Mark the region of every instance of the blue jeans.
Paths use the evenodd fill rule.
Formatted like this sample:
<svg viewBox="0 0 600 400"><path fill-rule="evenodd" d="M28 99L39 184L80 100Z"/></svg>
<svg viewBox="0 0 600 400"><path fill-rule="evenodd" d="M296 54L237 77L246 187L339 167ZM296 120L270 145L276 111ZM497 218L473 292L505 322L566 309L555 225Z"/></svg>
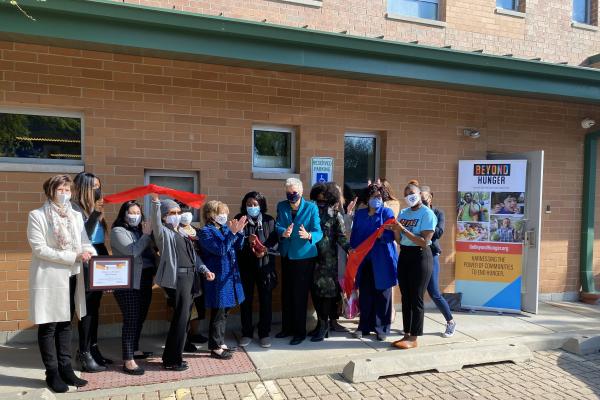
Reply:
<svg viewBox="0 0 600 400"><path fill-rule="evenodd" d="M438 309L443 315L447 322L452 320L453 317L448 304L444 297L441 294L439 288L439 272L440 268L439 259L439 254L433 256L433 269L432 273L431 278L427 287L427 291L429 295L432 299L436 305Z"/></svg>

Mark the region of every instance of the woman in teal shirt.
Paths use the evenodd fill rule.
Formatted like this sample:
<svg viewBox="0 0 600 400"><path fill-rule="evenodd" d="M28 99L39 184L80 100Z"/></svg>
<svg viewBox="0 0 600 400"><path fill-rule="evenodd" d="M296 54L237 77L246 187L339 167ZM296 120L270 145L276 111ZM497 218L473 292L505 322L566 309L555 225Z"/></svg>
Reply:
<svg viewBox="0 0 600 400"><path fill-rule="evenodd" d="M437 223L437 219L433 211L422 203L419 187L413 184L408 184L404 190L405 200L408 207L401 211L395 225L386 226L386 228L394 231L396 241L400 243L401 247L398 263L398 275L399 285L402 297L402 311L404 330L404 338L393 343L396 348L407 349L417 347L417 337L423 335L424 312L424 294L432 274L433 264L433 257L430 247L433 234Z"/></svg>

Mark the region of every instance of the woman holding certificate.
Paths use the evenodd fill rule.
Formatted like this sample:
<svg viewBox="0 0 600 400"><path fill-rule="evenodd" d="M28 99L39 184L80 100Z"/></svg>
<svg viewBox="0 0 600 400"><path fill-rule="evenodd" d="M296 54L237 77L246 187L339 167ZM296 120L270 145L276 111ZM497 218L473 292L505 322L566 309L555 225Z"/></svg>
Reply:
<svg viewBox="0 0 600 400"><path fill-rule="evenodd" d="M209 281L214 280L214 275L197 255L192 242L178 231L182 212L178 204L170 199L160 200L158 194L152 193L151 220L152 229L160 254L160 259L156 275L155 282L166 290L170 298L174 299L174 311L164 349L162 360L164 369L175 371L184 371L189 368L182 356L186 340L187 329L193 298L198 295L201 289L201 274Z"/></svg>
<svg viewBox="0 0 600 400"><path fill-rule="evenodd" d="M128 374L135 375L144 375L144 370L136 364L135 359L147 358L153 353L139 352L139 341L143 323L146 318L152 295L152 284L155 266L154 243L152 237L152 228L149 223L144 221L144 217L139 203L132 200L122 204L111 231L111 247L115 256L129 256L133 257L132 289L119 289L114 291L114 295L123 315L122 340L123 371Z"/></svg>
<svg viewBox="0 0 600 400"><path fill-rule="evenodd" d="M75 311L80 319L86 315L85 292L82 263L90 260L97 253L88 238L81 213L73 210L70 201L73 182L68 175L57 175L47 180L42 187L47 198L42 207L29 213L27 235L32 251L29 286L30 296L30 318L38 327L38 342L42 359L46 369L46 383L54 392L61 393L68 391L68 385L83 386L88 382L75 376L71 363L71 319Z"/></svg>

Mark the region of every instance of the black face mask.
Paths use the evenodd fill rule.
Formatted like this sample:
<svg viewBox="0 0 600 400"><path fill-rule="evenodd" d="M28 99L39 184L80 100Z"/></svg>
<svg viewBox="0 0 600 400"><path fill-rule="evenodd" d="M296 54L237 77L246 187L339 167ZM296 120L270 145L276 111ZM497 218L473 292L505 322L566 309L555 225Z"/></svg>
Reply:
<svg viewBox="0 0 600 400"><path fill-rule="evenodd" d="M327 207L327 203L323 201L317 201L317 206L322 209Z"/></svg>
<svg viewBox="0 0 600 400"><path fill-rule="evenodd" d="M288 201L292 203L296 203L300 198L300 194L298 192L294 192L292 193L286 192L286 196Z"/></svg>
<svg viewBox="0 0 600 400"><path fill-rule="evenodd" d="M100 188L96 188L98 189L94 189L94 201L98 201L98 200L102 199L102 193Z"/></svg>

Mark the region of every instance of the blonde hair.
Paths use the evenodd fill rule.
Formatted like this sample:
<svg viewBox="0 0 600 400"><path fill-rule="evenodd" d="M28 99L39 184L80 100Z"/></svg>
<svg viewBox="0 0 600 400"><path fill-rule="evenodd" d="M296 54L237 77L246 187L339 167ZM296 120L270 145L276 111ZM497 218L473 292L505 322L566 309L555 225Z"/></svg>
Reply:
<svg viewBox="0 0 600 400"><path fill-rule="evenodd" d="M285 184L286 189L293 187L295 187L301 192L303 192L303 186L302 181L298 180L300 179L294 178L293 177L291 178L286 179Z"/></svg>
<svg viewBox="0 0 600 400"><path fill-rule="evenodd" d="M213 200L206 202L202 209L202 217L205 223L205 224L213 221L216 216L222 213L229 214L229 210L228 206L224 203L220 201L216 200Z"/></svg>

